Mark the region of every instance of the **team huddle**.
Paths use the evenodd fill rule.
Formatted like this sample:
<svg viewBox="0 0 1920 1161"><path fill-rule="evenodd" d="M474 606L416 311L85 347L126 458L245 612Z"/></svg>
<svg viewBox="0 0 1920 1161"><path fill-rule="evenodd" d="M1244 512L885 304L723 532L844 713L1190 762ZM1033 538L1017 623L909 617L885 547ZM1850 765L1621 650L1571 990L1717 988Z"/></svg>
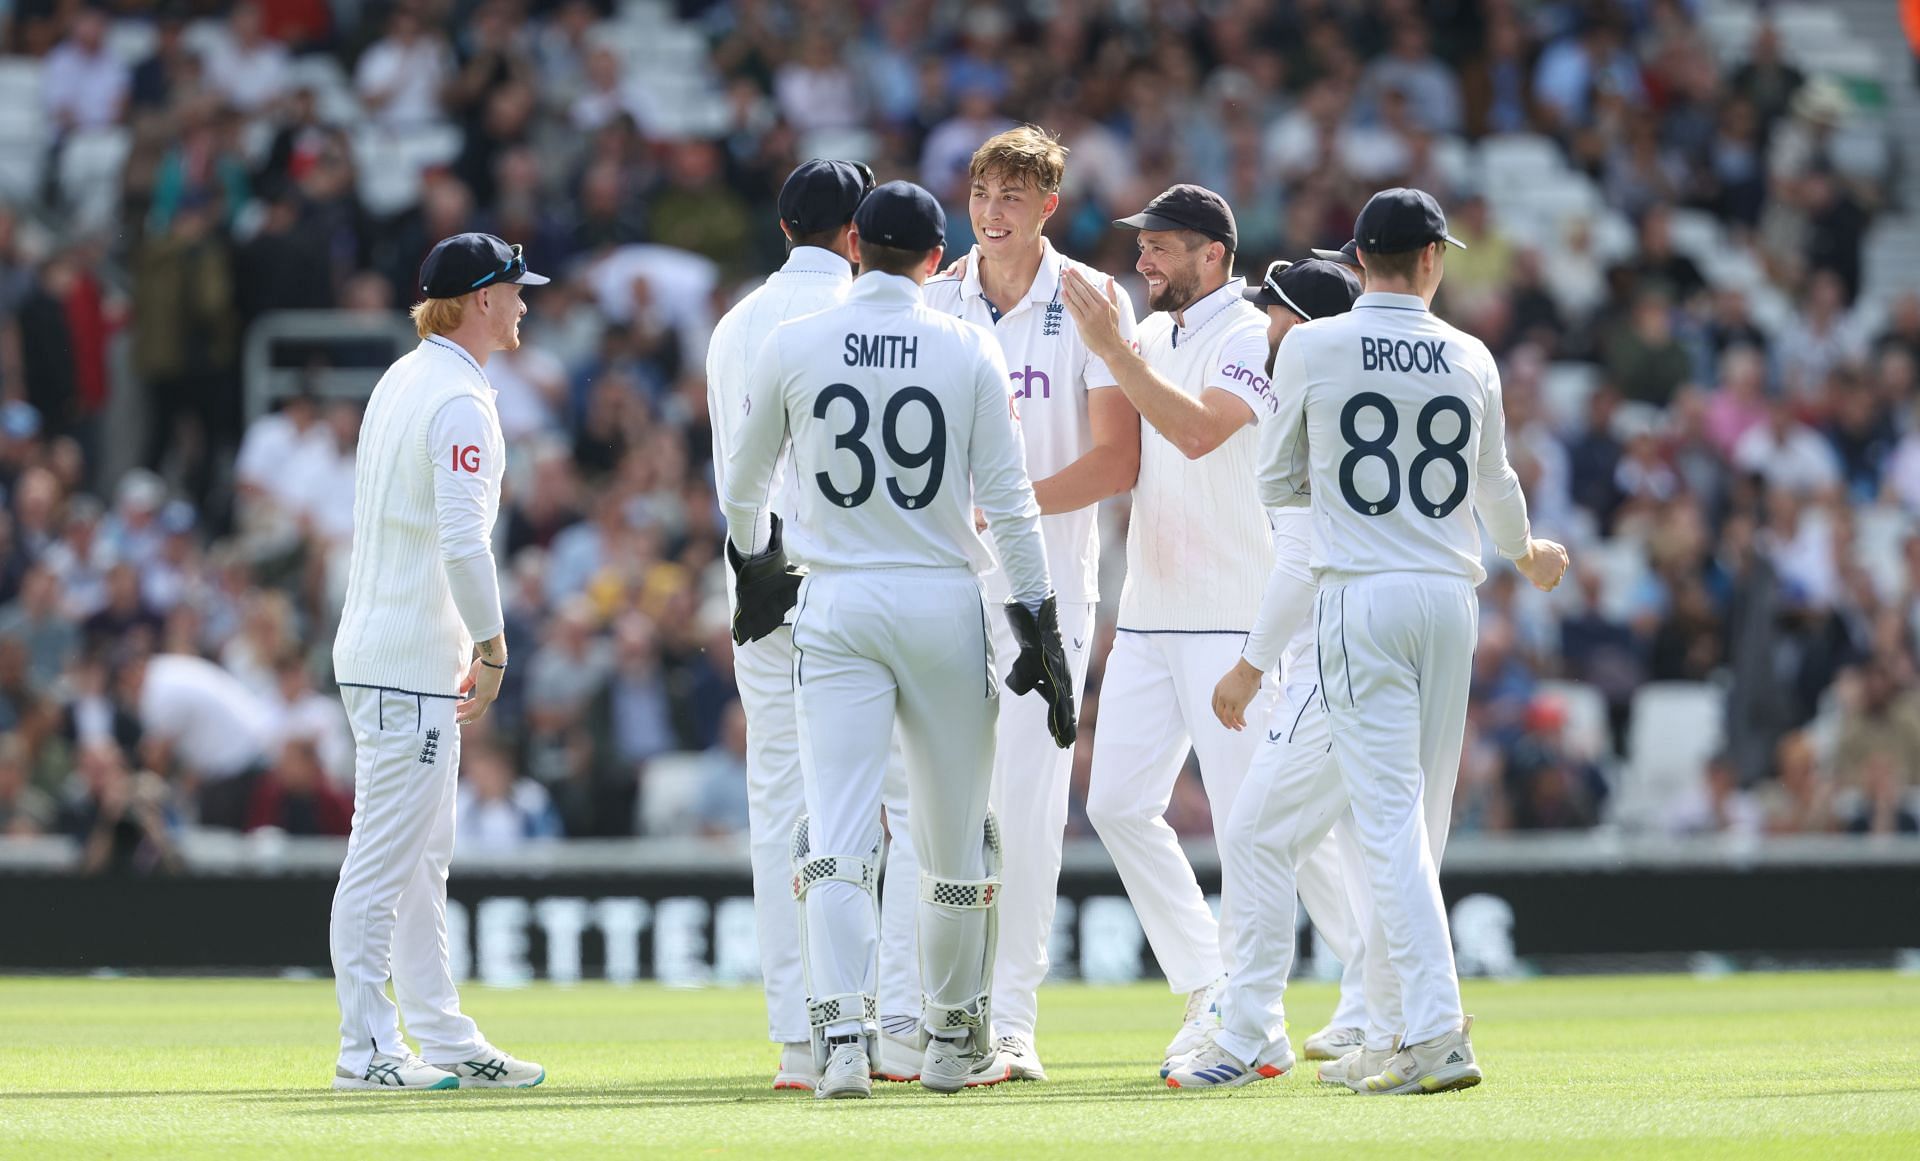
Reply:
<svg viewBox="0 0 1920 1161"><path fill-rule="evenodd" d="M1506 448L1498 372L1486 346L1430 313L1450 238L1440 206L1420 190L1388 189L1369 200L1345 249L1270 265L1257 288L1233 275L1238 239L1232 209L1212 190L1177 184L1116 225L1136 231L1150 314L1139 321L1114 279L1057 253L1042 232L1058 201L1067 150L1031 125L992 137L970 163L972 250L947 266L945 213L929 192L846 161L808 161L790 176L778 197L788 261L716 325L707 363L716 484L727 522L736 679L747 718L749 817L757 925L771 1039L782 1046L774 1088L867 1098L877 1077L943 1091L1046 1077L1035 1036L1098 589L1098 502L1132 493L1116 638L1105 673L1085 811L1113 858L1159 964L1187 1007L1159 1069L1172 1088L1226 1087L1284 1075L1295 1065L1281 1001L1295 955L1296 897L1345 970L1334 1018L1302 1044L1322 1080L1369 1094L1439 1092L1479 1083L1437 877L1463 738L1483 564L1478 523L1533 584L1551 590L1568 566L1562 546L1534 538ZM333 928L344 1024L336 1088L538 1083L545 1072L490 1046L460 1011L445 967L444 860L435 851L444 804L387 808L380 782L451 777L459 731L436 764L390 736L456 710L426 712L455 684L461 722L486 711L507 660L496 591L477 591L444 545L445 576L425 599L471 665L393 680L369 653L355 674L358 803ZM1218 921L1164 816L1189 751L1197 756L1223 862ZM406 419L430 452L443 434L486 450L461 485L497 505L497 424L471 383L441 388L481 429L453 431L423 402ZM493 239L502 266L473 265L480 314L518 320L519 251ZM407 1052L379 983L388 967L427 1061ZM418 377L458 370L421 315ZM414 522L453 527L436 478ZM416 909L427 933L394 933L394 909ZM353 583L379 581L355 539ZM503 322L480 345L518 343ZM447 478L448 465L429 455L418 470Z"/></svg>
<svg viewBox="0 0 1920 1161"><path fill-rule="evenodd" d="M1335 1019L1303 1045L1322 1077L1368 1093L1445 1091L1478 1083L1436 876L1462 740L1482 562L1476 516L1534 584L1551 589L1567 566L1563 548L1530 536L1524 499L1507 458L1497 372L1485 346L1429 313L1450 239L1439 207L1421 191L1385 190L1361 212L1350 249L1272 266L1254 291L1231 273L1238 241L1231 208L1210 190L1179 184L1118 225L1136 230L1151 314L1139 324L1113 279L1057 254L1041 231L1057 203L1066 150L1028 126L989 139L972 158L970 214L977 246L944 272L945 215L929 193L843 162L809 161L790 178L779 199L790 261L718 324L708 363L716 463L735 577L735 637L748 725L755 882L771 1037L784 1045L775 1087L863 1098L877 1076L943 1091L1046 1076L1034 1039L1097 587L1097 502L1131 489L1125 575L1086 808L1117 866L1160 965L1188 1008L1160 1069L1174 1088L1240 1085L1293 1067L1281 1001L1293 958L1295 894L1347 969ZM1163 815L1190 748L1196 754L1220 839L1224 881L1218 922Z"/></svg>

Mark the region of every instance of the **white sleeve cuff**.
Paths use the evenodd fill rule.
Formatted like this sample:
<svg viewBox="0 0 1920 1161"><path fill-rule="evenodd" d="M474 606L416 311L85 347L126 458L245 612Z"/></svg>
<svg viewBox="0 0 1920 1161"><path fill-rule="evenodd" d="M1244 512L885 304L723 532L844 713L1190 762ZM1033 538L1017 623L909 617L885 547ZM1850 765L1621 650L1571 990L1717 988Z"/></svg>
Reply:
<svg viewBox="0 0 1920 1161"><path fill-rule="evenodd" d="M476 642L487 641L505 631L497 571L491 551L457 560L444 562L444 568L452 598L461 619Z"/></svg>

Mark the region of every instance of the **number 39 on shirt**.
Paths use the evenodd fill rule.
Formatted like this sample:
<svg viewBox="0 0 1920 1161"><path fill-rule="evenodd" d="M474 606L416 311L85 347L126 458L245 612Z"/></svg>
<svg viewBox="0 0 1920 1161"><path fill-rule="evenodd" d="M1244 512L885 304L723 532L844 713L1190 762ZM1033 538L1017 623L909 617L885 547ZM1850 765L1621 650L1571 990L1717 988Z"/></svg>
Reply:
<svg viewBox="0 0 1920 1161"><path fill-rule="evenodd" d="M937 496L943 479L946 455L946 421L938 398L924 387L908 386L892 393L882 411L880 430L882 446L891 465L907 471L928 468L926 479L918 491L910 492L901 487L898 476L889 474L886 481L888 495L897 506L906 509L923 508ZM850 406L842 411L851 422L835 436L834 449L851 453L858 467L858 476L850 490L839 489L830 471L815 472L815 479L823 494L836 505L852 508L864 504L872 494L879 472L876 456L865 440L872 414L867 399L847 383L833 383L820 393L812 410L813 418L825 422L834 402L843 400ZM901 421L909 406L924 407L929 425L926 445L916 449L907 448L901 440Z"/></svg>

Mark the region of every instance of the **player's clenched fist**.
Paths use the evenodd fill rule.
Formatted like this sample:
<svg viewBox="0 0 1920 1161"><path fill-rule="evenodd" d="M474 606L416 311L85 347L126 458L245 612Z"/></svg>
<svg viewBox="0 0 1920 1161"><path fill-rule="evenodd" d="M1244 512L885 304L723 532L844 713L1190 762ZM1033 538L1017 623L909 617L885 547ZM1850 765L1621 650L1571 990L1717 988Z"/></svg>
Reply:
<svg viewBox="0 0 1920 1161"><path fill-rule="evenodd" d="M1552 591L1563 577L1569 565L1569 554L1564 546L1552 540L1530 539L1527 554L1514 562L1522 574L1541 591Z"/></svg>
<svg viewBox="0 0 1920 1161"><path fill-rule="evenodd" d="M1006 678L1006 688L1017 696L1035 690L1047 700L1049 731L1058 748L1070 748L1078 736L1072 684L1058 625L1057 603L1050 593L1042 603L1037 614L1015 600L1006 602L1006 609L1020 652Z"/></svg>

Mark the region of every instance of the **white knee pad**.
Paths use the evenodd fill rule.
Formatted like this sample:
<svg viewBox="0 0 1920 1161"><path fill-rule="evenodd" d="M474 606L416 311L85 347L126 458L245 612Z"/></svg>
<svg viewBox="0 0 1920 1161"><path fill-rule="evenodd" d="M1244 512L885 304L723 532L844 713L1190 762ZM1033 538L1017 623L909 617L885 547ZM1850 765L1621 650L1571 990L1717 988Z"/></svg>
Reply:
<svg viewBox="0 0 1920 1161"><path fill-rule="evenodd" d="M828 1061L826 1030L834 1024L850 1020L860 1021L870 1060L876 1059L878 1022L875 996L858 992L819 996L811 978L811 965L807 950L807 924L806 895L815 884L830 880L853 884L866 893L878 925L878 898L875 888L881 848L879 839L866 857L811 853L807 815L801 815L794 827L791 846L792 886L798 912L798 930L802 963L807 992L807 1005L811 1043L816 1066L823 1071Z"/></svg>
<svg viewBox="0 0 1920 1161"><path fill-rule="evenodd" d="M977 880L942 879L923 869L920 878L920 900L937 906L957 910L985 910L986 918L980 993L971 997L936 997L923 992L923 1026L928 1033L966 1030L976 1051L991 1051L990 997L997 944L997 904L1001 888L1002 850L998 824L990 808L983 825L983 849L988 877Z"/></svg>

